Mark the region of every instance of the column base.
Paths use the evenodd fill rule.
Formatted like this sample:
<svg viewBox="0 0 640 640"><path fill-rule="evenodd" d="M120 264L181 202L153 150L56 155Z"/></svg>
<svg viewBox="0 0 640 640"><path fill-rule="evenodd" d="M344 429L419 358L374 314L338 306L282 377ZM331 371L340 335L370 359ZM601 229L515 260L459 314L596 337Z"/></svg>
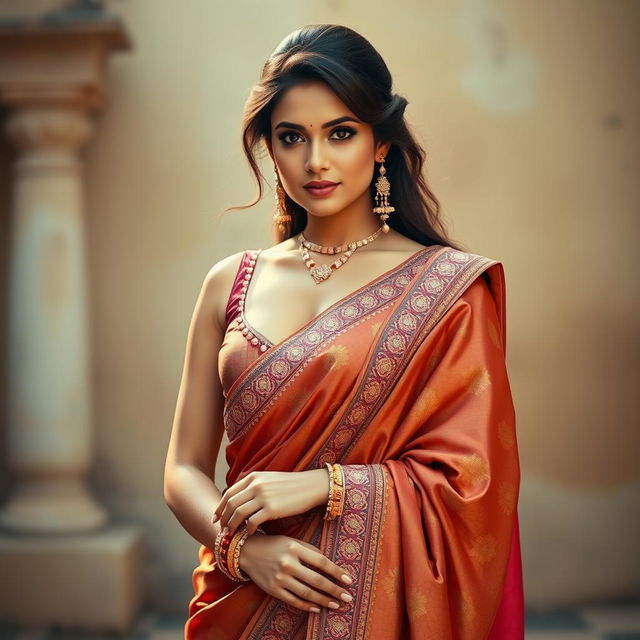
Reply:
<svg viewBox="0 0 640 640"><path fill-rule="evenodd" d="M27 477L17 482L7 502L0 510L0 527L10 532L24 534L80 534L104 528L108 521L108 515L105 509L97 503L79 477L42 479Z"/></svg>
<svg viewBox="0 0 640 640"><path fill-rule="evenodd" d="M143 591L142 575L145 552L144 536L140 527L125 525L111 525L102 531L84 534L49 536L15 536L0 532L0 565L3 569L0 590L0 619L10 623L28 626L58 626L62 628L95 631L128 631L133 623L142 603Z"/></svg>

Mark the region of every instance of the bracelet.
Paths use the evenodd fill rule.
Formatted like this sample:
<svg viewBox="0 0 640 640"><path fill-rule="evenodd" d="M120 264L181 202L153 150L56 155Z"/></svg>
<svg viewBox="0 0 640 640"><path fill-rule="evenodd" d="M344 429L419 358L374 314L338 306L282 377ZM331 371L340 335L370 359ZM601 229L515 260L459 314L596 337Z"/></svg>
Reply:
<svg viewBox="0 0 640 640"><path fill-rule="evenodd" d="M228 533L224 536L221 530L216 537L214 548L214 553L217 565L224 574L233 581L244 582L251 580L239 567L239 561L240 551L243 545L248 538L246 522L230 537ZM258 527L256 532L266 536L266 532L262 528Z"/></svg>
<svg viewBox="0 0 640 640"><path fill-rule="evenodd" d="M233 579L227 568L226 561L227 554L226 553L226 549L228 546L229 540L228 536L223 536L222 531L220 531L216 537L214 545L214 555L217 567L221 570L223 574L232 579Z"/></svg>
<svg viewBox="0 0 640 640"><path fill-rule="evenodd" d="M326 511L324 517L325 520L330 520L339 517L342 513L344 505L344 474L342 465L336 463L332 464L324 462L329 474L329 494Z"/></svg>
<svg viewBox="0 0 640 640"><path fill-rule="evenodd" d="M336 493L332 507L332 514L335 519L342 514L344 501L345 492L344 488L345 484L344 479L344 473L342 465L334 463L333 468L334 484Z"/></svg>
<svg viewBox="0 0 640 640"><path fill-rule="evenodd" d="M234 535L230 542L227 554L227 568L233 579L239 581L248 581L249 579L240 569L238 564L239 558L239 551L247 536L247 529L245 525L239 529Z"/></svg>

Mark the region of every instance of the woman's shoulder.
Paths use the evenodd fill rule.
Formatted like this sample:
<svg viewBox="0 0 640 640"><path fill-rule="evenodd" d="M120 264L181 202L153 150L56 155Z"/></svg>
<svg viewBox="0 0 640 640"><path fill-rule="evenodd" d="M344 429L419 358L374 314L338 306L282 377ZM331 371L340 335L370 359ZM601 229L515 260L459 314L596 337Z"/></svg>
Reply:
<svg viewBox="0 0 640 640"><path fill-rule="evenodd" d="M447 245L439 245L434 259L428 262L423 276L430 281L429 286L435 291L441 291L452 295L454 307L469 306L479 310L485 310L489 307L500 307L503 303L503 299L505 291L505 279L503 263L498 259L485 255ZM438 280L437 284L433 279Z"/></svg>
<svg viewBox="0 0 640 640"><path fill-rule="evenodd" d="M449 245L436 245L442 248L441 255L446 259L462 262L468 262L473 260L486 261L493 263L500 262L498 259L490 256L474 252L465 248L460 248Z"/></svg>
<svg viewBox="0 0 640 640"><path fill-rule="evenodd" d="M433 244L426 247L429 259L425 263L425 272L443 275L447 275L451 277L458 274L473 273L482 271L494 265L502 265L500 260L490 256L472 252L472 251L462 248L445 244Z"/></svg>
<svg viewBox="0 0 640 640"><path fill-rule="evenodd" d="M203 288L203 294L208 305L211 305L219 319L223 319L225 315L226 306L237 274L245 254L254 252L256 249L246 249L235 252L224 257L214 263L209 269L204 279Z"/></svg>
<svg viewBox="0 0 640 640"><path fill-rule="evenodd" d="M206 280L219 284L229 279L234 277L239 267L245 253L252 250L247 249L235 252L220 259L211 266L206 276Z"/></svg>

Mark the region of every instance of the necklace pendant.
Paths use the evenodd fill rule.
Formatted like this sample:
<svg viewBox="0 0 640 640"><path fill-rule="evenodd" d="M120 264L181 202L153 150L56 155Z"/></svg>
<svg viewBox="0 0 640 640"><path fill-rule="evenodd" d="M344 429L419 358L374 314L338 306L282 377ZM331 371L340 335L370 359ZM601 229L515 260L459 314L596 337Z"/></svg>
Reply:
<svg viewBox="0 0 640 640"><path fill-rule="evenodd" d="M325 280L330 276L332 271L329 265L320 265L312 268L311 270L311 274L317 284Z"/></svg>

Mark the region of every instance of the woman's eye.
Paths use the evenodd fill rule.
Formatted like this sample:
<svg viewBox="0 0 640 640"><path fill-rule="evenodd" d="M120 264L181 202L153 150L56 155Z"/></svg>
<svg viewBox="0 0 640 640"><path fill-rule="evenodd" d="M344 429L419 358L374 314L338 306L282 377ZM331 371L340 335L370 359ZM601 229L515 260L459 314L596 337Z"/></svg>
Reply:
<svg viewBox="0 0 640 640"><path fill-rule="evenodd" d="M292 132L287 132L279 136L280 140L284 142L285 144L290 145L288 144L293 144L291 141L287 140L288 136L299 136L299 134Z"/></svg>
<svg viewBox="0 0 640 640"><path fill-rule="evenodd" d="M349 127L339 127L332 132L332 134L342 134L346 133L349 135L340 135L332 139L337 140L347 140L355 135L356 131ZM295 138L301 138L300 134L293 132L285 132L280 135L279 138L284 144L288 146L293 144L296 142ZM293 136L294 138L292 141L289 136Z"/></svg>
<svg viewBox="0 0 640 640"><path fill-rule="evenodd" d="M336 139L342 140L345 140L351 137L355 134L355 132L352 128L348 127L341 127L333 131L333 133L345 132L349 134L348 136L340 136Z"/></svg>

